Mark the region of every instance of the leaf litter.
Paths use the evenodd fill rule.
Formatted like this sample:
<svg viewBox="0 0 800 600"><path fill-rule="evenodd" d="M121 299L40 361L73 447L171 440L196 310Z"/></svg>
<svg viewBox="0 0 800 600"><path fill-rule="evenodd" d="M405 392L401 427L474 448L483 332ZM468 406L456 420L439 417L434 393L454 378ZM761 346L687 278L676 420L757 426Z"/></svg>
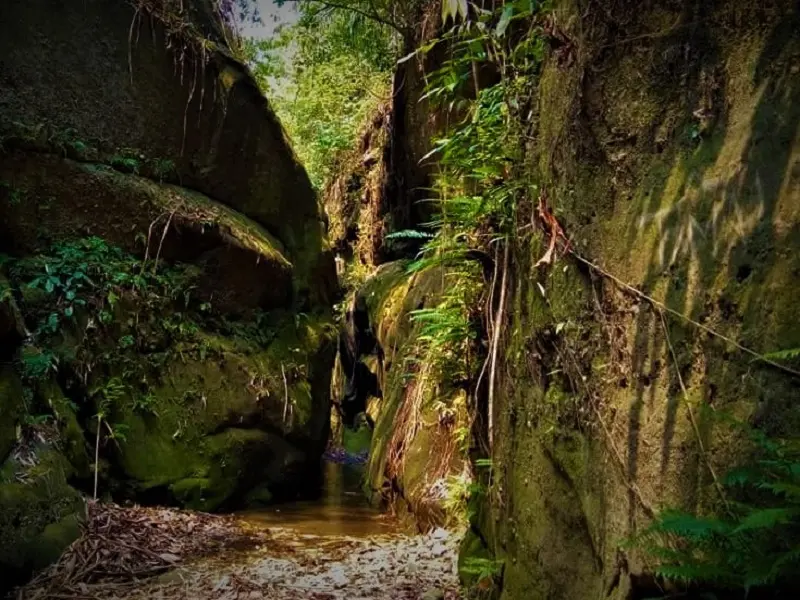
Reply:
<svg viewBox="0 0 800 600"><path fill-rule="evenodd" d="M124 507L90 501L82 535L54 565L14 593L15 600L140 600L151 599L174 600L416 600L433 597L449 600L459 599L456 559L460 535L440 529L422 536L392 533L360 537L307 534L288 527L263 527L236 515L223 516L164 508Z"/></svg>

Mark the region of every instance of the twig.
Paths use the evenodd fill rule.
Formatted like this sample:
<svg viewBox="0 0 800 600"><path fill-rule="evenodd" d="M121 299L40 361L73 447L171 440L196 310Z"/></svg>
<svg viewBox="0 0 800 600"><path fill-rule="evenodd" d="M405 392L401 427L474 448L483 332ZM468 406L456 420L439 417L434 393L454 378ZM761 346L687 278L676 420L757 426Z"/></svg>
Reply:
<svg viewBox="0 0 800 600"><path fill-rule="evenodd" d="M148 234L146 243L145 252L144 258L142 262L142 266L139 273L140 277L143 276L149 256L150 243L152 236L152 232L154 227L159 220L163 217L167 215L167 213L163 212L156 217L150 224L148 228Z"/></svg>
<svg viewBox="0 0 800 600"><path fill-rule="evenodd" d="M97 501L98 487L99 461L99 452L100 434L102 423L102 417L99 413L97 416L97 428L95 448L94 483L93 498Z"/></svg>
<svg viewBox="0 0 800 600"><path fill-rule="evenodd" d="M287 413L289 404L288 385L285 370L283 363L281 363L281 370L283 379L285 395L284 401L285 400L283 416L283 420L284 426L286 423Z"/></svg>
<svg viewBox="0 0 800 600"><path fill-rule="evenodd" d="M492 309L494 302L494 293L497 281L499 266L499 262L498 258L499 250L496 245L495 250L494 269L488 297L485 310L487 323L487 329L490 339L494 340L494 333L495 327L492 316ZM491 359L492 354L490 344L490 350L484 362L478 377L475 388L475 404L478 405L478 398L480 393L481 385ZM487 453L491 450L487 448Z"/></svg>
<svg viewBox="0 0 800 600"><path fill-rule="evenodd" d="M168 219L163 230L155 258L153 273L157 272L158 263L163 244L167 234L168 229L175 214L180 206L178 206L173 210Z"/></svg>

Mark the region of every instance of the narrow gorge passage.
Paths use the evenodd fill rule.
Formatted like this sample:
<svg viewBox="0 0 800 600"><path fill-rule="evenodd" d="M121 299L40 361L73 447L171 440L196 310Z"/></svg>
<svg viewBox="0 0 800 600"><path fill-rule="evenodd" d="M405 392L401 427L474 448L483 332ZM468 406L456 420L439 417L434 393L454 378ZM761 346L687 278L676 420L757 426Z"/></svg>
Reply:
<svg viewBox="0 0 800 600"><path fill-rule="evenodd" d="M800 0L0 0L0 597L17 600L791 600L800 598L800 249Z"/></svg>

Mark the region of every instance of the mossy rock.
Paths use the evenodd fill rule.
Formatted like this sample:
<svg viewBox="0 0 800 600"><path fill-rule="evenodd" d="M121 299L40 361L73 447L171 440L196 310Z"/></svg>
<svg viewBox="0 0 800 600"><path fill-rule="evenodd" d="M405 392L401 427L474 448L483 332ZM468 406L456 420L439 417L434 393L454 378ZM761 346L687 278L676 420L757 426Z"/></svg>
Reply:
<svg viewBox="0 0 800 600"><path fill-rule="evenodd" d="M66 482L73 471L68 462L55 448L41 444L30 449L34 461L33 466L23 467L13 459L7 460L0 469L0 569L5 575L0 586L12 585L21 581L35 571L43 568L55 561L61 554L80 534L79 524L85 510L83 499L79 493Z"/></svg>
<svg viewBox="0 0 800 600"><path fill-rule="evenodd" d="M393 485L402 495L402 500L410 506L420 527L437 526L458 518L447 513L440 498L434 498L429 492L430 486L462 472L467 457L456 438L459 428L466 427L467 416L464 392L450 381L450 373L437 369L426 370L424 366L417 372L409 372L409 363L424 363L417 355L420 345L420 325L410 317L413 310L437 305L447 290L444 271L437 267L410 274L406 260L382 265L357 293L366 302L371 324L385 352L384 376L382 383L383 396L375 417L376 426L372 437L368 467L367 485L373 497L380 497L387 477L394 477ZM388 465L391 442L403 424L398 417L405 403L420 402L418 417L421 423L407 445L400 465ZM455 423L439 427L439 414L434 406L438 401L453 410Z"/></svg>
<svg viewBox="0 0 800 600"><path fill-rule="evenodd" d="M0 271L0 360L7 360L19 344L27 334L27 330L21 313L14 298L12 287L7 278Z"/></svg>
<svg viewBox="0 0 800 600"><path fill-rule="evenodd" d="M15 443L17 435L16 430L17 425L22 416L24 409L23 391L22 382L11 366L0 366L0 461L5 460Z"/></svg>
<svg viewBox="0 0 800 600"><path fill-rule="evenodd" d="M213 303L215 310L228 314L260 310L289 309L295 286L293 263L287 258L285 246L257 222L198 192L177 186L154 181L131 173L121 173L106 165L82 163L50 155L31 155L21 152L11 152L0 165L0 180L11 179L30 190L31 196L47 200L11 206L0 204L4 230L14 254L25 255L48 250L51 243L70 241L80 236L93 235L134 255L147 254L160 260L193 265L197 272L193 296L200 301ZM24 304L31 307L46 304L49 299L43 291L22 286Z"/></svg>
<svg viewBox="0 0 800 600"><path fill-rule="evenodd" d="M61 6L55 19L48 0L0 4L0 77L9 82L0 89L0 133L5 145L28 149L28 153L97 161L184 185L237 210L271 231L284 244L297 271L296 288L315 302L325 302L335 283L333 259L326 251L323 217L307 175L297 160L278 120L246 66L233 59L225 44L218 21L210 28L212 9L204 10L204 17L190 16L177 41L171 38L157 8L161 3L147 3L154 11L142 20L139 35L132 42L129 25L140 13L128 3L95 0ZM90 193L94 209L84 215L77 211L59 211L67 222L78 217L87 225L110 206ZM61 75L56 94L50 78L41 76L41 64L48 64ZM205 65L193 77L179 75L176 63ZM28 191L27 198L38 198L29 204L45 205L47 197ZM63 106L61 91L76 99L72 106ZM196 36L198 30L214 38L213 44ZM120 218L118 225L121 231L129 224Z"/></svg>
<svg viewBox="0 0 800 600"><path fill-rule="evenodd" d="M342 446L349 454L361 454L369 451L372 438L372 429L366 424L354 430L344 427L342 431Z"/></svg>
<svg viewBox="0 0 800 600"><path fill-rule="evenodd" d="M160 382L151 388L152 404L146 409L134 410L132 399L121 400L110 419L113 426L124 425L125 438L117 447L115 462L121 470L134 497L174 503L206 511L246 503L252 489L265 485L272 495L282 495L303 487L301 472L305 466L316 462L326 443L329 400L327 395L330 373L326 368L332 348L324 321L308 318L285 326L267 349L241 340L233 341L208 333L199 334L213 358L177 353L164 365Z"/></svg>
<svg viewBox="0 0 800 600"><path fill-rule="evenodd" d="M85 432L81 426L75 411L76 407L67 399L57 382L51 379L40 384L37 394L44 404L49 407L58 424L60 436L60 450L74 470L76 478L90 478L92 461L88 453Z"/></svg>

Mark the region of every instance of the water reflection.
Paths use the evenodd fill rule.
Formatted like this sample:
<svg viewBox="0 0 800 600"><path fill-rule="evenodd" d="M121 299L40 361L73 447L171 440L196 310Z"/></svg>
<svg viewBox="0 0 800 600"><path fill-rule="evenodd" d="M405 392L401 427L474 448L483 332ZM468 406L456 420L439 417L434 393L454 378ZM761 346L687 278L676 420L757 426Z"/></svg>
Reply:
<svg viewBox="0 0 800 600"><path fill-rule="evenodd" d="M322 494L317 500L301 501L277 505L244 512L241 516L248 521L261 526L290 528L300 534L324 536L339 536L362 537L397 532L401 530L397 521L371 506L361 489L365 468L361 465L347 465L325 462L323 466L324 474Z"/></svg>

